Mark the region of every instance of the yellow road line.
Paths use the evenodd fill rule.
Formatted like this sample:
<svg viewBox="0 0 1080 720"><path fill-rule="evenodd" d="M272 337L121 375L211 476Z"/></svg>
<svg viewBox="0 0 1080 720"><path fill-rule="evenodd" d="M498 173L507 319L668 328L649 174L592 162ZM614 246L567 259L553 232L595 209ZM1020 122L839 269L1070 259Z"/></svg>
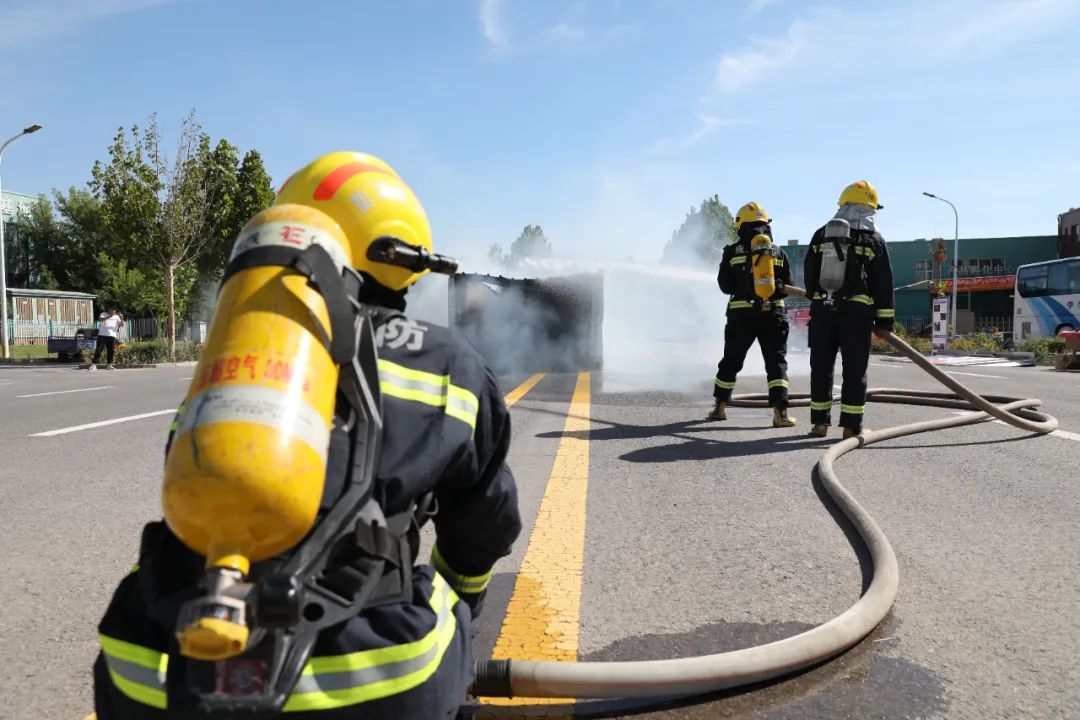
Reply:
<svg viewBox="0 0 1080 720"><path fill-rule="evenodd" d="M493 652L495 659L528 660L576 662L579 643L579 619L585 536L589 456L590 374L584 372L579 374L550 477L507 610L504 622ZM488 703L496 705L544 704L567 703L562 699L484 699Z"/></svg>
<svg viewBox="0 0 1080 720"><path fill-rule="evenodd" d="M516 388L508 393L505 397L504 401L507 407L511 407L525 395L530 391L545 377L546 373L538 373L533 375Z"/></svg>

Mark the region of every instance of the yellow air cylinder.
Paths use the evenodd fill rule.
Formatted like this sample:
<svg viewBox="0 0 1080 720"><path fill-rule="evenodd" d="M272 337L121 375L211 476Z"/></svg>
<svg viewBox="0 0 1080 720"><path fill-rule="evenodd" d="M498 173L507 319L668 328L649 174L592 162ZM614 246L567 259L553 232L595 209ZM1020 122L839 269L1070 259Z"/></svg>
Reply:
<svg viewBox="0 0 1080 720"><path fill-rule="evenodd" d="M751 241L752 268L755 293L766 305L776 291L775 270L775 259L771 252L772 246L772 239L767 235L758 233Z"/></svg>
<svg viewBox="0 0 1080 720"><path fill-rule="evenodd" d="M222 287L204 351L191 384L166 463L163 490L164 517L169 527L188 547L206 557L207 568L228 568L246 576L252 563L274 556L297 544L312 527L320 503L339 371L324 344L323 331L330 332L326 304L304 276L281 266L255 266L235 272ZM339 265L352 265L350 246L344 233L332 219L316 209L286 203L259 212L240 233L233 250L234 258L254 248L272 246L303 249L314 242L324 247Z"/></svg>

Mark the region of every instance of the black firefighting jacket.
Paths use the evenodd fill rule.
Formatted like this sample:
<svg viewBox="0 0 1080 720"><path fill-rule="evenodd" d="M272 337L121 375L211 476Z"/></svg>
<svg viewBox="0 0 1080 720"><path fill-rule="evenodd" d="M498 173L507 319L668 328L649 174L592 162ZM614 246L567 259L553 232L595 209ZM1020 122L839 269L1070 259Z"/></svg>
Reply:
<svg viewBox="0 0 1080 720"><path fill-rule="evenodd" d="M760 309L762 301L755 293L753 275L753 256L751 252L751 239L760 233L772 236L771 229L767 222L743 223L738 232L739 239L724 248L717 277L718 284L722 292L731 296L728 306L729 312L754 308ZM774 244L776 285L777 289L770 298L774 308L783 308L785 295L781 290L782 286L791 284L791 270L787 255L780 247Z"/></svg>
<svg viewBox="0 0 1080 720"><path fill-rule="evenodd" d="M508 554L521 529L515 481L506 463L510 442L510 418L497 382L471 344L438 326L394 315L377 330L384 427L383 442L374 491L388 517L408 510L415 500L434 490L436 543L430 560L438 575L422 569L415 573L412 600L373 608L333 632L324 631L312 652L314 658L378 651L388 664L379 682L365 686L361 672L357 684L330 695L316 691L289 700L310 709L332 709L381 697L393 691L386 678L433 652L437 658L456 635L447 626L454 623L456 596L476 611L485 593L495 561ZM160 522L145 527L137 568L121 582L99 626L103 662L118 700L152 711L165 708L172 695L164 674L169 652L176 652L175 622L181 604L195 596L204 561L188 549ZM352 441L337 421L332 429L322 509L330 508L344 487ZM404 310L403 295L376 291L378 305ZM424 680L415 673L399 681L410 687ZM423 666L428 676L439 668L438 661ZM341 684L340 668L332 669L330 679ZM306 671L304 684L315 685L318 679ZM340 395L338 421L345 417ZM317 673L319 666L309 664L308 671Z"/></svg>
<svg viewBox="0 0 1080 720"><path fill-rule="evenodd" d="M844 284L834 297L840 303L864 305L873 311L876 329L893 330L895 313L892 269L886 242L879 232L852 228L851 233L850 255L847 259ZM805 283L808 296L812 301L824 301L828 295L819 283L825 229L823 225L814 234L811 240L804 268ZM846 253L850 250L846 247L841 250Z"/></svg>

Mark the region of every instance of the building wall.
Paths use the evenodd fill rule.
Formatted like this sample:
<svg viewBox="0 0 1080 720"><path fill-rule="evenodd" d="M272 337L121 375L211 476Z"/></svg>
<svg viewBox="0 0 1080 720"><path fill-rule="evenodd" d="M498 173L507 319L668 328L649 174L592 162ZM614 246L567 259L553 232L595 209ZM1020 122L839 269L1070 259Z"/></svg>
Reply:
<svg viewBox="0 0 1080 720"><path fill-rule="evenodd" d="M989 238L963 238L959 239L960 277L970 277L990 275L1013 275L1019 265L1058 258L1058 236L1040 236ZM931 241L920 239L887 242L894 276L894 287L900 287L929 279L937 279L937 269L929 252ZM1012 315L1012 291L991 291L966 294L961 292L958 301L959 309L971 309L980 317L1003 317ZM926 288L911 290L899 290L895 295L897 318L930 318L930 294ZM791 262L794 282L800 286L804 284L803 269L808 245L780 244ZM946 251L946 258L939 271L944 279L951 278L953 239L944 240ZM1076 220L1080 224L1080 209Z"/></svg>
<svg viewBox="0 0 1080 720"><path fill-rule="evenodd" d="M1080 208L1071 208L1070 210L1058 216L1058 230L1059 246L1058 251L1059 257L1071 257L1080 256Z"/></svg>

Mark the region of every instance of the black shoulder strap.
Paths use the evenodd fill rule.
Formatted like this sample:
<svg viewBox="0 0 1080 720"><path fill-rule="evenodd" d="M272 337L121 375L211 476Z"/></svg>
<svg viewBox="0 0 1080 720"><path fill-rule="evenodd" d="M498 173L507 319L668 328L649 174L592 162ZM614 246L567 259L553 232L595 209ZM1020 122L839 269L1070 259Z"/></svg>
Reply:
<svg viewBox="0 0 1080 720"><path fill-rule="evenodd" d="M327 347L335 363L340 365L348 362L355 352L356 338L353 327L353 311L350 298L356 297L360 286L359 276L350 270L343 271L338 269L328 251L320 245L312 244L303 250L279 246L265 246L253 248L239 255L228 264L221 282L222 287L236 273L249 268L261 266L279 266L288 268L306 277L309 284L323 295L328 312L329 328Z"/></svg>

